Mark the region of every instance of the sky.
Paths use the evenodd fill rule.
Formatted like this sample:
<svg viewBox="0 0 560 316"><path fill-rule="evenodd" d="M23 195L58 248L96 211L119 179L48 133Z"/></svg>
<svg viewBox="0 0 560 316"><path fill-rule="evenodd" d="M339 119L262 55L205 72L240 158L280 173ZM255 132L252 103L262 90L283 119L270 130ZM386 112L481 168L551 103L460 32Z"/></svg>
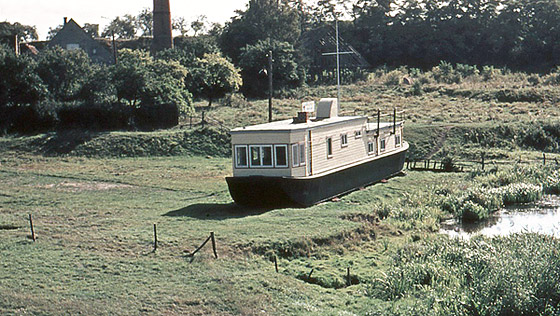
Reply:
<svg viewBox="0 0 560 316"><path fill-rule="evenodd" d="M88 1L76 0L0 0L0 22L18 22L25 25L36 26L40 40L44 40L48 34L49 28L53 28L63 23L63 17L73 18L82 27L85 23L100 24L100 32L115 17L127 14L137 15L143 8L153 8L153 0L92 0ZM217 22L222 24L235 15L235 10L244 10L249 0L169 0L173 17L182 17L191 22L201 15L206 15L209 22Z"/></svg>

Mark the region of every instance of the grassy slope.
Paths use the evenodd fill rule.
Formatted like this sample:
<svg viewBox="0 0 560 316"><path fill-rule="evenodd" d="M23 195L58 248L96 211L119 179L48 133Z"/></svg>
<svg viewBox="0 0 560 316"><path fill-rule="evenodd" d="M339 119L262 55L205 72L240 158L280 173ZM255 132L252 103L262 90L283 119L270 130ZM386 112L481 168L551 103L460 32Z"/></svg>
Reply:
<svg viewBox="0 0 560 316"><path fill-rule="evenodd" d="M421 240L430 240L440 218L448 216L429 206L433 192L443 188L461 190L471 181L465 175L409 172L407 176L394 178L386 184L377 184L345 196L338 202L331 202L304 209L284 209L265 211L246 210L233 206L223 178L231 173L230 160L221 149L209 148L193 153L202 140L213 139L214 133L197 135L190 131L175 130L152 133L107 133L88 135L55 134L0 139L0 225L17 229L0 229L0 314L129 314L254 315L258 314L321 315L362 314L374 310L387 312L409 303L384 301L368 295L369 283L388 270L395 255L405 246ZM458 96L449 90L475 90L481 87L441 87L421 96L408 96L408 87L390 87L375 82L346 88L345 111L351 113L403 104L408 109L409 138L419 156L428 155L439 136L453 126L442 149L451 152L462 147L463 138L456 131L486 124L480 122L512 122L519 118L519 113L533 113L527 119L549 120L559 110L548 103L490 103L481 99ZM266 101L256 101L241 107L217 107L208 114L232 126L264 121ZM206 247L191 263L183 250L193 251L211 232L216 232L220 259L214 260ZM540 153L515 146L511 148L487 149L511 157L519 156L538 157ZM277 118L292 117L299 100L278 100ZM33 244L28 238L27 216L33 214L39 240ZM323 96L334 92L331 86L296 92L294 97L304 94ZM160 248L152 254L152 226L158 224ZM340 289L349 266L355 286ZM279 254L280 273L276 275L270 257ZM385 204L392 210L385 220L381 214ZM135 158L125 156L152 156Z"/></svg>

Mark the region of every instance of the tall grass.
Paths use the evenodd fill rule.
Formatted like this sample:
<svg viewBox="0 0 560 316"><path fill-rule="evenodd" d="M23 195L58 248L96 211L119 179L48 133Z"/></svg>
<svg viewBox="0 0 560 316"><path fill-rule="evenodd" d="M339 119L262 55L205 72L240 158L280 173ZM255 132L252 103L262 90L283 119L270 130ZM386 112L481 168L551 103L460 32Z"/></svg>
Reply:
<svg viewBox="0 0 560 316"><path fill-rule="evenodd" d="M426 242L403 247L394 257L392 266L385 275L370 282L368 294L373 297L396 302L395 306L403 306L396 309L393 314L408 314L406 305L415 304L417 310L427 310L432 315L557 315L560 311L560 255L560 241L552 237L533 234L524 234L491 239L481 237L468 240L440 238Z"/></svg>

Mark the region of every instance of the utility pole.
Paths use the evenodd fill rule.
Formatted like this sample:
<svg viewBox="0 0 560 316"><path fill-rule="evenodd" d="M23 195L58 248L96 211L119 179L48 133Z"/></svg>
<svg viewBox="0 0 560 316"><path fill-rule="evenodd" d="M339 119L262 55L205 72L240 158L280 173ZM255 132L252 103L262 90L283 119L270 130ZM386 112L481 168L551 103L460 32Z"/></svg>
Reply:
<svg viewBox="0 0 560 316"><path fill-rule="evenodd" d="M269 122L272 122L272 108L273 88L273 58L272 51L271 49L268 53L268 73L269 93L269 100L268 107L269 105L268 111L269 109Z"/></svg>

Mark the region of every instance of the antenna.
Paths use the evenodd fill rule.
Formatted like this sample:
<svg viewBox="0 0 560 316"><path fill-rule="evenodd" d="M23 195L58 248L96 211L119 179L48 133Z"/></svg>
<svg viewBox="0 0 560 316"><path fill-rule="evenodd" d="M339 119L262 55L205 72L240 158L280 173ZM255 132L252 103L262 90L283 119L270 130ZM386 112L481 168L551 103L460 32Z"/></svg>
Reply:
<svg viewBox="0 0 560 316"><path fill-rule="evenodd" d="M338 17L337 19L335 16L336 43L336 52L332 53L323 53L322 56L329 56L336 55L337 69L337 74L336 72L337 80L337 104L339 112L340 112L340 89L341 91L340 82L340 55L353 54L355 53L351 51L344 52L340 52L339 37Z"/></svg>

